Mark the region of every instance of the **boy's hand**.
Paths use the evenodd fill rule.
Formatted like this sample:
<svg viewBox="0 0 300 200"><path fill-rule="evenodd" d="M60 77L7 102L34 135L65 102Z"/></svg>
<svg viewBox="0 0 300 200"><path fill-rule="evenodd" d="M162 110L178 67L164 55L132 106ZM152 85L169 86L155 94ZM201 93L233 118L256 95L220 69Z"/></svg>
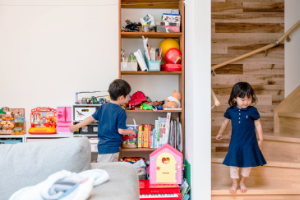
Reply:
<svg viewBox="0 0 300 200"><path fill-rule="evenodd" d="M136 136L136 131L132 130L132 133L130 135Z"/></svg>
<svg viewBox="0 0 300 200"><path fill-rule="evenodd" d="M263 140L259 140L258 143L260 150L263 150Z"/></svg>
<svg viewBox="0 0 300 200"><path fill-rule="evenodd" d="M68 127L70 128L69 129L71 133L74 133L77 129L76 125L72 125Z"/></svg>
<svg viewBox="0 0 300 200"><path fill-rule="evenodd" d="M222 134L219 134L216 136L216 140L221 140L222 138Z"/></svg>

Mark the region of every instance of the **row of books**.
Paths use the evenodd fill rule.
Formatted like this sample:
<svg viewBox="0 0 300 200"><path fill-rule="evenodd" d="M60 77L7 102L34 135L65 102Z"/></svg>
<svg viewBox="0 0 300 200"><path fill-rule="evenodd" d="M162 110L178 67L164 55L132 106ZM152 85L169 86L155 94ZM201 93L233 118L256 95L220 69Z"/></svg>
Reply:
<svg viewBox="0 0 300 200"><path fill-rule="evenodd" d="M180 121L179 123L179 118L176 119L178 120L172 120L171 117L171 113L167 113L167 114L166 118L160 117L156 120L155 121L155 125L146 124L142 125L139 125L138 131L137 142L137 147L140 148L158 148L162 146L167 143L182 152L182 130Z"/></svg>

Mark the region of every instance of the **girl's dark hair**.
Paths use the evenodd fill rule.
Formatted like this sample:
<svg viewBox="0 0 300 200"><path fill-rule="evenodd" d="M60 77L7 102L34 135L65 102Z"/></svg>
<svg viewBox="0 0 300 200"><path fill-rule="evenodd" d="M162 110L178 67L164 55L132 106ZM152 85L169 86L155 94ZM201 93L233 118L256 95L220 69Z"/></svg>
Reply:
<svg viewBox="0 0 300 200"><path fill-rule="evenodd" d="M257 102L257 98L254 92L254 91L250 85L246 82L238 82L233 86L230 97L228 101L228 104L232 107L237 105L236 101L233 100L238 97L243 98L246 96L248 97L246 98L252 98L252 104L254 104L254 106Z"/></svg>
<svg viewBox="0 0 300 200"><path fill-rule="evenodd" d="M118 97L122 96L126 97L131 91L131 88L129 84L125 80L119 79L117 79L110 83L108 91L110 96L111 100L115 101L119 98Z"/></svg>

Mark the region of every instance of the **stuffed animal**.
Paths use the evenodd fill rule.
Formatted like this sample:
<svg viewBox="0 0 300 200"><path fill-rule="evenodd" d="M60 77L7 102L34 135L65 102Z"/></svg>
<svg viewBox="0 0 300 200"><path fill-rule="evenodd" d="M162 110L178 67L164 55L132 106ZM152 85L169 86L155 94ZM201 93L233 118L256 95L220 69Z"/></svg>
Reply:
<svg viewBox="0 0 300 200"><path fill-rule="evenodd" d="M169 101L163 105L163 108L181 108L181 102L180 104L181 94L175 90L173 90L173 92L172 96L169 97L165 99L165 101Z"/></svg>

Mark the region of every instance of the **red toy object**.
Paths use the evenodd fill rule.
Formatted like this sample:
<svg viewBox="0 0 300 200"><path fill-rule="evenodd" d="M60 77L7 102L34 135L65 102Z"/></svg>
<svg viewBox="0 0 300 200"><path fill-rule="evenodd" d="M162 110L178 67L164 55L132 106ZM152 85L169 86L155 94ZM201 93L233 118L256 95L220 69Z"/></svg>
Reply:
<svg viewBox="0 0 300 200"><path fill-rule="evenodd" d="M155 200L164 200L168 199L177 200L181 200L182 198L180 193L180 189L179 185L175 184L150 184L150 181L148 180L141 180L139 181L140 193L140 199Z"/></svg>
<svg viewBox="0 0 300 200"><path fill-rule="evenodd" d="M182 71L182 65L180 64L165 64L161 65L161 71Z"/></svg>
<svg viewBox="0 0 300 200"><path fill-rule="evenodd" d="M131 98L130 103L132 105L138 105L145 101L147 101L147 99L144 93L140 91L138 91L134 93Z"/></svg>
<svg viewBox="0 0 300 200"><path fill-rule="evenodd" d="M172 48L168 50L165 55L165 60L168 62L166 63L175 64L179 64L181 61L181 53L179 49L176 48Z"/></svg>

